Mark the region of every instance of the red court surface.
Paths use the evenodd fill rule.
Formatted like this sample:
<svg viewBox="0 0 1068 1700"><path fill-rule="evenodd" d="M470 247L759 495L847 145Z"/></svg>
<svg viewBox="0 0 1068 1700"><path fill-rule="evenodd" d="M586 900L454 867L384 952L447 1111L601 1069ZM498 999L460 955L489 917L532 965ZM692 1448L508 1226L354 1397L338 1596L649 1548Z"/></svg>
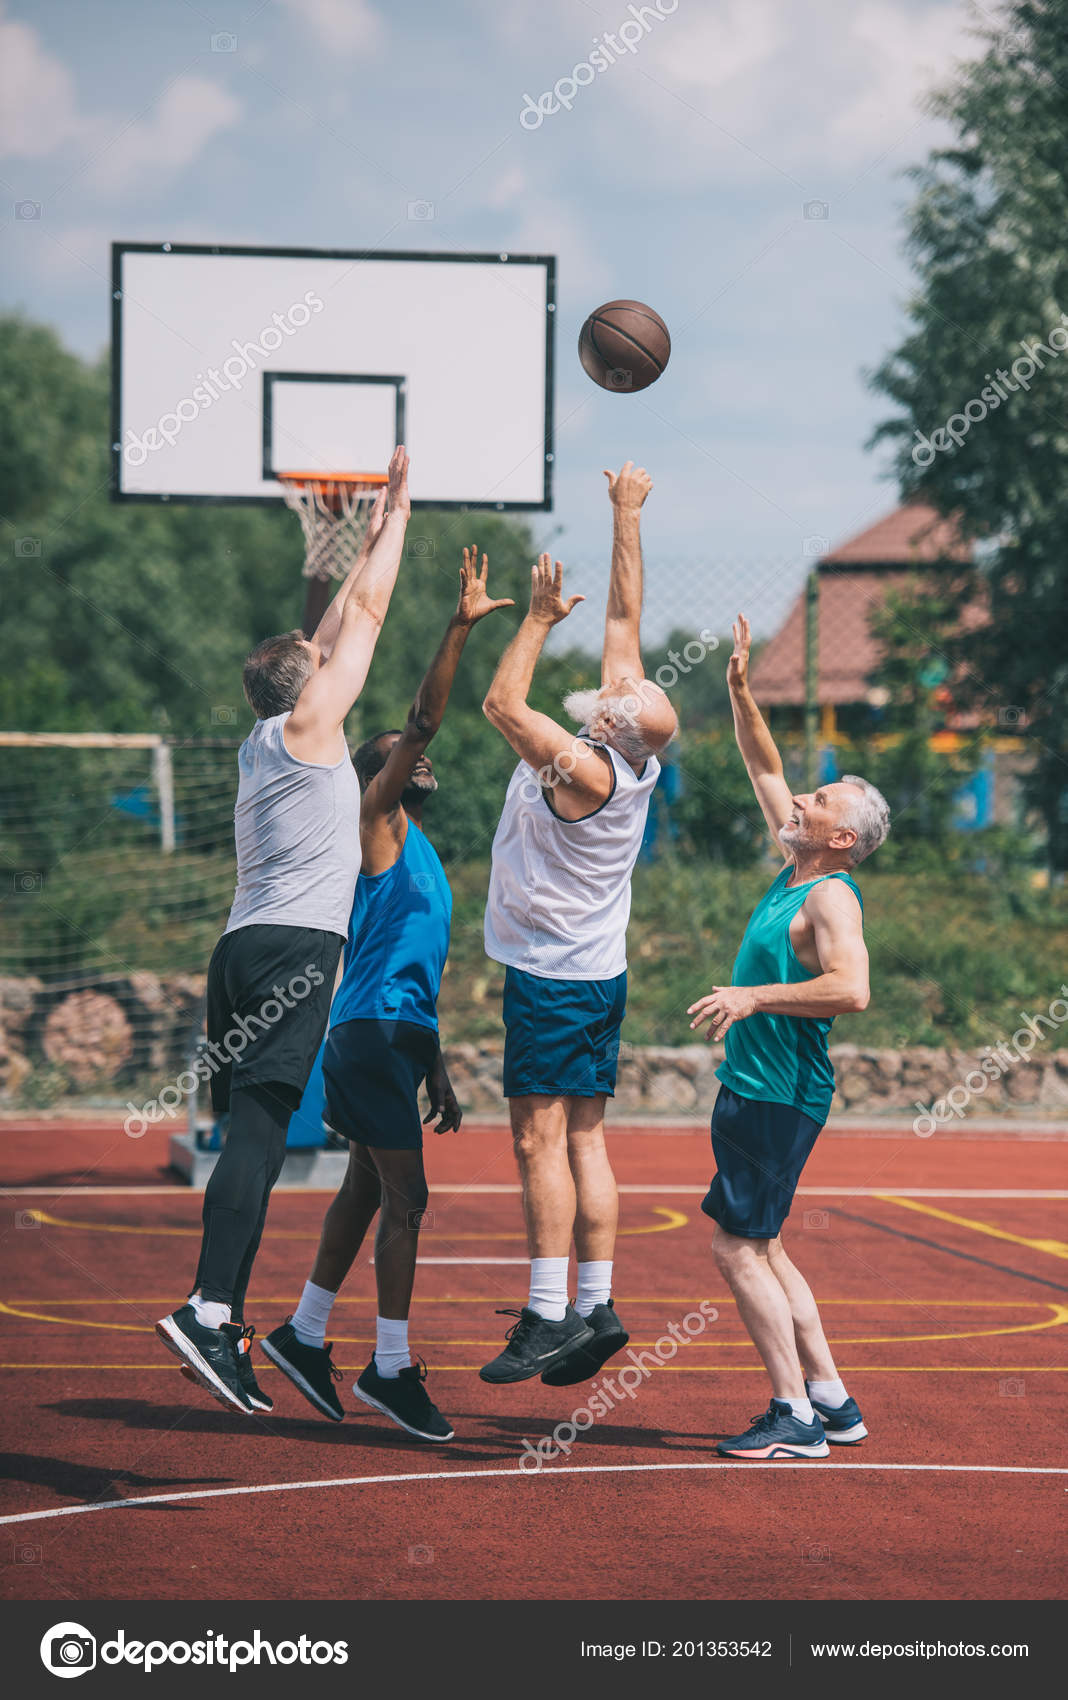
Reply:
<svg viewBox="0 0 1068 1700"><path fill-rule="evenodd" d="M184 1380L151 1331L154 1320L184 1298L195 1260L201 1199L164 1175L165 1135L131 1143L114 1123L77 1128L60 1122L4 1126L0 1363L5 1391L4 1596L28 1599L733 1599L1057 1598L1063 1591L1063 1524L1068 1488L1064 1417L1068 1310L1067 1143L1051 1135L918 1139L910 1134L828 1133L811 1160L784 1239L820 1299L844 1377L862 1406L871 1438L816 1462L767 1466L717 1460L715 1438L740 1430L767 1401L767 1381L709 1256L710 1226L698 1207L708 1176L708 1133L694 1128L619 1129L611 1144L623 1191L616 1302L648 1373L571 1440L570 1453L523 1472L524 1443L548 1436L629 1361L626 1354L580 1388L486 1387L475 1372L499 1347L510 1320L493 1311L525 1299L525 1252L510 1141L503 1127L472 1127L428 1143L432 1194L412 1321L412 1348L428 1360L431 1392L458 1432L454 1442L430 1448L353 1401L349 1387L373 1349L375 1300L368 1245L334 1314L346 1422L326 1424L261 1356L261 1382L277 1403L270 1417L233 1417ZM264 1334L292 1310L309 1267L326 1195L277 1191L251 1289L248 1316ZM670 1323L693 1335L671 1353Z"/></svg>

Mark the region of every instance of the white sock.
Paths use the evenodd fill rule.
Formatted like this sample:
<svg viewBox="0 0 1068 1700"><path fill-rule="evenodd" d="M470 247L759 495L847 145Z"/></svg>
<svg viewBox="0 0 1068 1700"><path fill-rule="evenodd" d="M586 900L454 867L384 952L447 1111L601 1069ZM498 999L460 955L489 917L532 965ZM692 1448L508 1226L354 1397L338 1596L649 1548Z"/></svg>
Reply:
<svg viewBox="0 0 1068 1700"><path fill-rule="evenodd" d="M217 1329L223 1324L231 1321L231 1304L215 1301L208 1301L195 1294L188 1301L194 1310L198 1321L202 1326Z"/></svg>
<svg viewBox="0 0 1068 1700"><path fill-rule="evenodd" d="M575 1308L582 1317L588 1316L597 1305L606 1304L611 1295L613 1262L603 1261L579 1262L577 1295Z"/></svg>
<svg viewBox="0 0 1068 1700"><path fill-rule="evenodd" d="M816 1380L807 1382L806 1387L810 1400L836 1409L842 1407L849 1397L843 1382L839 1379L822 1381Z"/></svg>
<svg viewBox="0 0 1068 1700"><path fill-rule="evenodd" d="M325 1343L325 1332L336 1296L334 1292L319 1286L308 1280L305 1284L299 1304L292 1318L292 1325L299 1341L305 1345L323 1348Z"/></svg>
<svg viewBox="0 0 1068 1700"><path fill-rule="evenodd" d="M807 1424L812 1424L816 1419L810 1400L806 1397L802 1399L792 1398L788 1399L775 1396L778 1403L784 1403L790 1406L792 1414L801 1421Z"/></svg>
<svg viewBox="0 0 1068 1700"><path fill-rule="evenodd" d="M385 1378L397 1378L401 1370L411 1365L408 1341L408 1321L383 1318L379 1315L376 1319L376 1342L374 1361L379 1374Z"/></svg>
<svg viewBox="0 0 1068 1700"><path fill-rule="evenodd" d="M531 1261L529 1308L547 1320L558 1322L564 1320L567 1304L567 1288L569 1257L535 1258Z"/></svg>

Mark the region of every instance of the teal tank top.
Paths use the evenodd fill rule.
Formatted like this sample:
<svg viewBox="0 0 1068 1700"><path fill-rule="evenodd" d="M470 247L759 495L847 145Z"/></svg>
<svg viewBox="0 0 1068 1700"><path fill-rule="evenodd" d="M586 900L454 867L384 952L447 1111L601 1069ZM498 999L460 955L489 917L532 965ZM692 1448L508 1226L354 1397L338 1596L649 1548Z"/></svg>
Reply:
<svg viewBox="0 0 1068 1700"><path fill-rule="evenodd" d="M829 1113L835 1082L827 1042L833 1018L820 1019L759 1012L730 1026L725 1037L725 1059L716 1073L723 1084L742 1097L791 1105L822 1123ZM818 879L788 886L794 864L785 865L752 914L733 967L731 984L737 986L799 983L817 977L796 957L789 938L789 925ZM861 893L849 875L841 872L819 877L841 879L851 888L863 908Z"/></svg>
<svg viewBox="0 0 1068 1700"><path fill-rule="evenodd" d="M452 900L448 879L433 847L415 823L410 821L401 854L393 866L379 875L358 875L345 953L344 973L331 1010L331 1027L352 1019L402 1019L437 1031L437 998L449 946Z"/></svg>

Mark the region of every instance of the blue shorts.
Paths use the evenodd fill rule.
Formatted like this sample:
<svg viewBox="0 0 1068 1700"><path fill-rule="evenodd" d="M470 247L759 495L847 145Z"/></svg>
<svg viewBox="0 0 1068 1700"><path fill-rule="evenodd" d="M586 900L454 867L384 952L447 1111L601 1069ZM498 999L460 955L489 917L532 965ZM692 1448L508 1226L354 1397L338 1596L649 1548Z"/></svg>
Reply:
<svg viewBox="0 0 1068 1700"><path fill-rule="evenodd" d="M330 1028L324 1052L325 1118L329 1126L349 1140L373 1147L397 1150L422 1149L423 1133L418 1097L419 1088L438 1055L438 1036L435 1031L401 1019L351 1019Z"/></svg>
<svg viewBox="0 0 1068 1700"><path fill-rule="evenodd" d="M748 1238L775 1239L789 1213L799 1178L823 1125L795 1107L786 1104L743 1098L721 1083L711 1118L711 1141L717 1169L701 1208L729 1234Z"/></svg>
<svg viewBox="0 0 1068 1700"><path fill-rule="evenodd" d="M506 1031L503 1090L506 1098L530 1094L589 1097L614 1095L620 1030L626 1007L627 971L612 979L592 981L550 979L508 966L506 973L503 1006Z"/></svg>

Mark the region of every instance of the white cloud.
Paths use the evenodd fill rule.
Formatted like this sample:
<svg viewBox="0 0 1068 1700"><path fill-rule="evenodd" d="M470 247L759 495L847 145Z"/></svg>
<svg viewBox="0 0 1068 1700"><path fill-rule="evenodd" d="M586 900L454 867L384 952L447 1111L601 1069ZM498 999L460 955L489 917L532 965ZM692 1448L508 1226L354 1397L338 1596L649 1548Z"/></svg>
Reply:
<svg viewBox="0 0 1068 1700"><path fill-rule="evenodd" d="M330 52L346 55L374 52L380 43L384 32L382 20L366 0L282 0L297 22L306 24L319 43Z"/></svg>
<svg viewBox="0 0 1068 1700"><path fill-rule="evenodd" d="M109 193L124 190L145 178L172 173L192 161L218 132L233 125L242 113L240 103L223 87L197 75L178 78L143 116L120 130L114 140L101 149L91 163L89 174L94 186Z"/></svg>
<svg viewBox="0 0 1068 1700"><path fill-rule="evenodd" d="M0 155L29 158L42 158L80 134L84 126L78 115L73 81L64 64L46 51L33 28L23 22L0 16Z"/></svg>

